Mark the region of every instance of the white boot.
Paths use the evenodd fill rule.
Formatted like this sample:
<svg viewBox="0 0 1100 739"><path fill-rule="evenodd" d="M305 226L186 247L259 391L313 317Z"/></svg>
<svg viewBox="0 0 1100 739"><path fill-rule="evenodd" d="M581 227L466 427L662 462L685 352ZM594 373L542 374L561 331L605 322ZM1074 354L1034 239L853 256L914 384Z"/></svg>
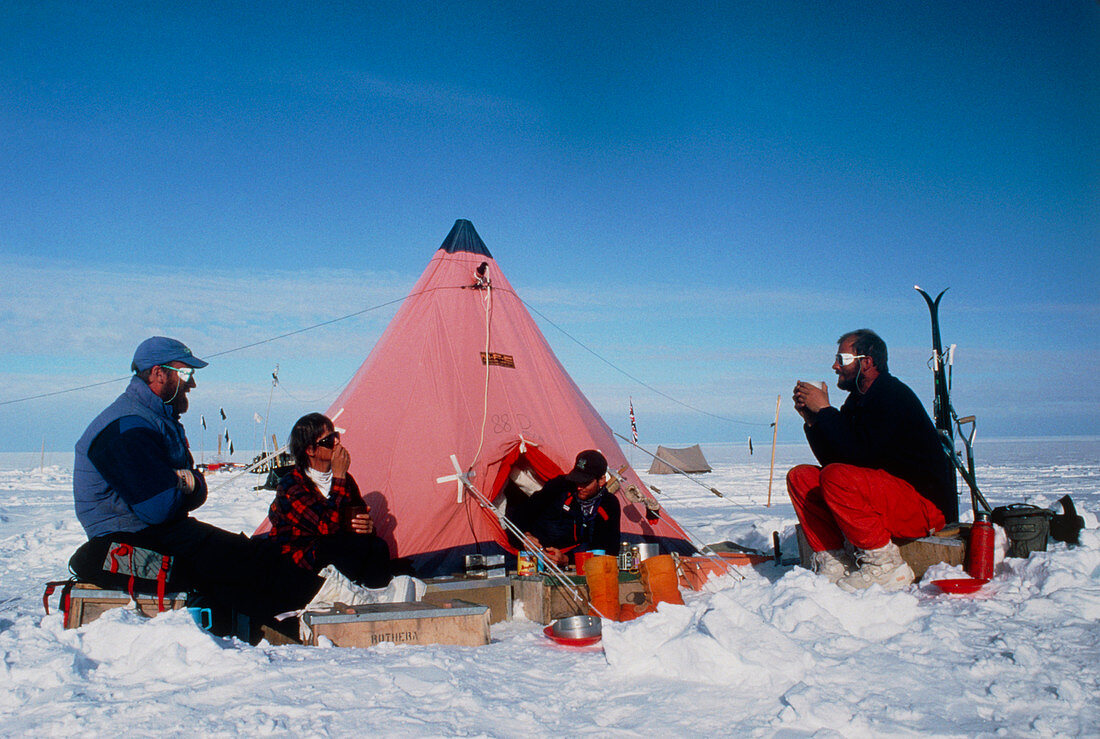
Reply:
<svg viewBox="0 0 1100 739"><path fill-rule="evenodd" d="M915 581L914 572L904 560L896 544L890 542L884 547L868 550L857 550L856 558L858 569L837 581L838 586L848 592L864 589L878 583L887 591L902 591Z"/></svg>
<svg viewBox="0 0 1100 739"><path fill-rule="evenodd" d="M812 571L825 576L830 583L835 583L842 578L848 576L855 568L855 561L851 554L844 549L814 551L812 558Z"/></svg>

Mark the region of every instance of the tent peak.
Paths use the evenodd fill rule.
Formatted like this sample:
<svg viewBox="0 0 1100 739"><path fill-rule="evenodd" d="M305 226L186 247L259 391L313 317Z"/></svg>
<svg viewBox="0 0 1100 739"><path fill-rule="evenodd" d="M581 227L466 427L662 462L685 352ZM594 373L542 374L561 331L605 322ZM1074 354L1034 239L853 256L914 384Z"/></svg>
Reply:
<svg viewBox="0 0 1100 739"><path fill-rule="evenodd" d="M439 248L449 253L466 252L483 256L491 259L492 256L469 220L459 218Z"/></svg>

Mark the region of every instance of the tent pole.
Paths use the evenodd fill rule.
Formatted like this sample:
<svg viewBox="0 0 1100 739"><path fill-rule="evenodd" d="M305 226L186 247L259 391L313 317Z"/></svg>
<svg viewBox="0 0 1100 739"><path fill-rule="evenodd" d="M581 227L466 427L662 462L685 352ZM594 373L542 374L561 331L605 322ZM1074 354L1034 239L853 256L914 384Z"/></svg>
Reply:
<svg viewBox="0 0 1100 739"><path fill-rule="evenodd" d="M582 596L564 571L555 563L549 560L541 549L535 545L533 541L503 514L496 510L489 499L470 481L469 475L461 470L455 455L450 456L456 471L455 475L436 479L438 483L456 479L473 495L479 506L495 515L502 527L517 537L532 554L542 563L546 571L565 588L577 603L586 603L591 610L603 619L616 620L604 614L587 599Z"/></svg>
<svg viewBox="0 0 1100 739"><path fill-rule="evenodd" d="M692 541L701 555L724 566L728 574L736 574L740 579L744 579L744 575L732 569L730 564L721 559L700 537L690 532L677 521L667 521L682 533L686 539ZM658 458L654 454L626 438L616 432L612 432L619 438L653 457ZM707 486L676 467L666 460L662 460L680 474L702 486ZM720 492L713 488L707 489L717 496L725 498ZM623 491L624 497L629 497Z"/></svg>
<svg viewBox="0 0 1100 739"><path fill-rule="evenodd" d="M766 507L770 507L771 503L771 495L774 471L775 453L775 449L777 436L780 406L782 396L778 394L777 398L775 420L772 425L773 429L773 435L771 453L771 457L767 501Z"/></svg>

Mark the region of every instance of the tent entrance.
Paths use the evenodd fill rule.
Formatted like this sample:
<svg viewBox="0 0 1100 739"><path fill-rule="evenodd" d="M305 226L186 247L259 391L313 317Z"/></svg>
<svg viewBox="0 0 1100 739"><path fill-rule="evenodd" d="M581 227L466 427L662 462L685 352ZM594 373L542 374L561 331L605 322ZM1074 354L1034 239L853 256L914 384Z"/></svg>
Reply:
<svg viewBox="0 0 1100 739"><path fill-rule="evenodd" d="M496 465L497 469L489 498L497 514L503 514L513 521L515 512L536 492L540 490L549 480L562 474L561 468L532 443L519 439L510 446L504 456L489 466ZM519 542L500 527L498 521L493 517L494 528L498 531L498 542L512 553L516 552Z"/></svg>
<svg viewBox="0 0 1100 739"><path fill-rule="evenodd" d="M524 504L532 495L540 490L548 480L539 475L526 459L521 458L516 461L508 472L507 479L503 487L492 501L494 507L497 512L506 515L509 510L515 511L516 507Z"/></svg>

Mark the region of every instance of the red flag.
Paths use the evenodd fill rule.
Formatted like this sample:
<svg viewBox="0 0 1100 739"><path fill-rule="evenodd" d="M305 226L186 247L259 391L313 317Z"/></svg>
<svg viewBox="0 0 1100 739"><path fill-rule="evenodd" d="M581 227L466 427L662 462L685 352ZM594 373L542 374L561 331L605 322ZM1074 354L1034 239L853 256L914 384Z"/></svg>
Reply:
<svg viewBox="0 0 1100 739"><path fill-rule="evenodd" d="M633 441L636 444L638 440L638 437L636 425L635 415L632 402L632 398L631 397L629 403L630 407L629 414L631 426Z"/></svg>

